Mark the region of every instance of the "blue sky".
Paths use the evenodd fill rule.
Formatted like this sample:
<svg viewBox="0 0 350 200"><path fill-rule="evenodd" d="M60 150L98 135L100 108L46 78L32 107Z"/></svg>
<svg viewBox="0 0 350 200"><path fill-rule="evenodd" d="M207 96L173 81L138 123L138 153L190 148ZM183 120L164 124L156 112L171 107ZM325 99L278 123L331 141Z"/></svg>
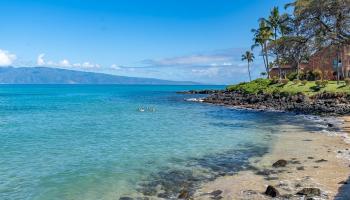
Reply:
<svg viewBox="0 0 350 200"><path fill-rule="evenodd" d="M120 75L157 78L173 80L188 80L208 83L225 84L247 80L246 65L240 60L241 54L250 48L252 42L250 30L258 25L257 20L261 17L267 16L272 6L279 6L281 10L291 0L34 0L5 0L0 2L0 17L2 21L0 36L0 66L45 66L106 73ZM260 58L256 55L257 59L253 67L253 73L256 78L263 69Z"/></svg>

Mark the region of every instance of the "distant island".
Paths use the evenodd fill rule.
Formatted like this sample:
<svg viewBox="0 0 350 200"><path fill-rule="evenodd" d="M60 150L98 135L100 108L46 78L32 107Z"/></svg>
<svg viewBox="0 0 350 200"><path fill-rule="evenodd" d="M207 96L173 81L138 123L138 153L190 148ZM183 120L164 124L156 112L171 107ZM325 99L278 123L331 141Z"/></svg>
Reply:
<svg viewBox="0 0 350 200"><path fill-rule="evenodd" d="M142 85L140 84L149 85L197 85L201 83L186 81L173 81L157 79L149 78L130 77L113 75L100 73L87 72L71 70L55 68L43 67L0 67L0 84L135 84Z"/></svg>

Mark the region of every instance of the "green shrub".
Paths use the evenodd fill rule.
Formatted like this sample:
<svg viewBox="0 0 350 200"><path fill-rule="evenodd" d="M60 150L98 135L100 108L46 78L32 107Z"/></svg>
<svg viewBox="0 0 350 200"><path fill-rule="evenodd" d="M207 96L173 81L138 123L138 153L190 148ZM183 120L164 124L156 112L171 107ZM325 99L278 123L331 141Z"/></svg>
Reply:
<svg viewBox="0 0 350 200"><path fill-rule="evenodd" d="M287 78L291 81L295 80L296 78L297 80L297 75L299 75L295 72L291 72L287 74Z"/></svg>
<svg viewBox="0 0 350 200"><path fill-rule="evenodd" d="M270 80L270 84L277 84L279 81L280 80L276 77L272 77Z"/></svg>
<svg viewBox="0 0 350 200"><path fill-rule="evenodd" d="M302 82L301 81L296 79L294 81L293 79L293 83L296 85L298 85Z"/></svg>
<svg viewBox="0 0 350 200"><path fill-rule="evenodd" d="M312 72L315 80L319 80L323 78L323 72L321 70L317 69Z"/></svg>
<svg viewBox="0 0 350 200"><path fill-rule="evenodd" d="M343 81L345 81L346 86L350 86L350 78L347 78Z"/></svg>
<svg viewBox="0 0 350 200"><path fill-rule="evenodd" d="M281 82L280 83L284 85L288 84L289 80L287 79L283 79L279 81Z"/></svg>
<svg viewBox="0 0 350 200"><path fill-rule="evenodd" d="M299 79L301 80L305 80L306 79L305 75L306 76L304 72L300 71L299 74Z"/></svg>
<svg viewBox="0 0 350 200"><path fill-rule="evenodd" d="M322 82L321 80L321 87L323 87L323 88L327 86L328 85L328 81L327 80L323 80Z"/></svg>
<svg viewBox="0 0 350 200"><path fill-rule="evenodd" d="M305 80L311 81L315 81L316 78L315 77L314 73L311 71L307 71L305 74Z"/></svg>
<svg viewBox="0 0 350 200"><path fill-rule="evenodd" d="M301 80L301 84L305 86L308 82L307 80L303 80L302 82Z"/></svg>
<svg viewBox="0 0 350 200"><path fill-rule="evenodd" d="M316 86L320 88L323 88L327 86L328 82L329 81L323 80L325 81L320 80L316 80L318 81L315 81Z"/></svg>
<svg viewBox="0 0 350 200"><path fill-rule="evenodd" d="M315 82L316 86L321 86L322 81L318 80L316 81Z"/></svg>
<svg viewBox="0 0 350 200"><path fill-rule="evenodd" d="M255 94L263 92L268 88L271 83L272 82L268 79L263 79L262 78L246 83L241 83L236 85L232 85L228 87L227 86L227 90L232 91L239 91L245 93L251 94Z"/></svg>

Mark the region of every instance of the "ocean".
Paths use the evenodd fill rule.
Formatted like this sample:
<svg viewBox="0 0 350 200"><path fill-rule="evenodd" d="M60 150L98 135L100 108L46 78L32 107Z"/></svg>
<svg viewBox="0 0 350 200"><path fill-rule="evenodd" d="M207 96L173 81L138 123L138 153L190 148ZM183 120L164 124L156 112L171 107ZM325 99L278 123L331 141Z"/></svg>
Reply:
<svg viewBox="0 0 350 200"><path fill-rule="evenodd" d="M234 109L201 103L184 101L185 99L202 96L178 94L175 92L193 89L223 89L225 86L162 86L142 85L138 86L118 85L0 85L0 199L7 200L39 199L58 200L75 200L118 199L122 197L141 199L162 197L168 199L175 198L184 187L191 191L202 183L224 175L232 174L240 170L249 169L249 158L261 156L268 152L274 141L274 136L282 132L280 126L287 123L306 128L312 127L312 123L299 116L276 112L259 112Z"/></svg>

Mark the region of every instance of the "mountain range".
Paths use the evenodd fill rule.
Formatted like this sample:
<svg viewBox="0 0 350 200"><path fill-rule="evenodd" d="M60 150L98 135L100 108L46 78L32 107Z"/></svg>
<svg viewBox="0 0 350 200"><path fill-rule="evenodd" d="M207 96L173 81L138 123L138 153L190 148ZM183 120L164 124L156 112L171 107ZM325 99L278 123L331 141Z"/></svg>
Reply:
<svg viewBox="0 0 350 200"><path fill-rule="evenodd" d="M44 67L0 67L0 84L138 84L161 85L194 85L199 83L187 81L173 81L157 79L121 76L99 73L70 70L64 69Z"/></svg>

